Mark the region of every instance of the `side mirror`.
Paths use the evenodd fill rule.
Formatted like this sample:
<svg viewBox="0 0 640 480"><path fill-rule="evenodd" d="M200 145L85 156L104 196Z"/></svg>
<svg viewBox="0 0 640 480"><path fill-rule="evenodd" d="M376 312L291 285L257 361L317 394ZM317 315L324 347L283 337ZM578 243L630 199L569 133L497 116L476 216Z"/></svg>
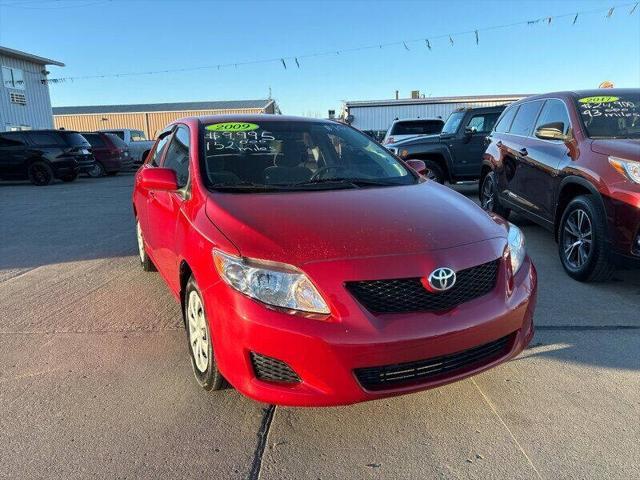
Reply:
<svg viewBox="0 0 640 480"><path fill-rule="evenodd" d="M475 127L470 127L466 126L464 130L465 135L467 135L469 136L474 134L477 133L477 128Z"/></svg>
<svg viewBox="0 0 640 480"><path fill-rule="evenodd" d="M142 188L149 190L172 191L178 190L178 187L176 173L172 169L155 167L143 167L138 173L137 180Z"/></svg>
<svg viewBox="0 0 640 480"><path fill-rule="evenodd" d="M421 175L426 173L427 170L425 162L421 160L417 159L410 159L405 162L411 169L412 169Z"/></svg>
<svg viewBox="0 0 640 480"><path fill-rule="evenodd" d="M536 137L541 139L548 140L566 141L569 137L563 133L564 129L564 124L560 122L555 122L542 125L536 129L535 133Z"/></svg>

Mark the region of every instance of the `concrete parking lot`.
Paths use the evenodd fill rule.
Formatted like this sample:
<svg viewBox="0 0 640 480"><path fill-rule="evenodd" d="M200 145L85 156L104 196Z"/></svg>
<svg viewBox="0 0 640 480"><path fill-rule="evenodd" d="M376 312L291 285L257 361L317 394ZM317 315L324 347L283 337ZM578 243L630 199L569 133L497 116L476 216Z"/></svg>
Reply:
<svg viewBox="0 0 640 480"><path fill-rule="evenodd" d="M132 175L94 180L82 178L73 183L38 188L25 183L0 184L0 478L76 478L93 476L113 478L314 479L429 479L433 478L524 479L593 478L621 479L640 478L640 272L621 272L608 284L579 284L563 273L551 234L530 223L514 218L523 228L540 278L539 304L536 316L537 332L530 348L513 361L475 377L436 390L352 406L326 409L276 408L254 402L229 389L214 393L202 392L193 381L179 309L159 276L139 269L130 201ZM475 186L457 189L475 198Z"/></svg>

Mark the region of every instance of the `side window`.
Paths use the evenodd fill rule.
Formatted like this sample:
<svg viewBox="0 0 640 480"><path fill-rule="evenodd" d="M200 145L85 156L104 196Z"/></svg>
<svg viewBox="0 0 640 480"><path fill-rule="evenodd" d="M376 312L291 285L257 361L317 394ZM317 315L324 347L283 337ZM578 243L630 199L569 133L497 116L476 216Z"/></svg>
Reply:
<svg viewBox="0 0 640 480"><path fill-rule="evenodd" d="M178 182L178 186L182 188L187 184L189 177L189 131L187 127L179 126L169 146L162 167L175 170Z"/></svg>
<svg viewBox="0 0 640 480"><path fill-rule="evenodd" d="M517 107L509 107L503 114L499 121L495 127L495 132L500 133L504 133L508 132L511 126L513 120L518 109Z"/></svg>
<svg viewBox="0 0 640 480"><path fill-rule="evenodd" d="M13 133L9 133L5 134L0 132L0 148L13 147L19 147L25 145L25 140L21 134Z"/></svg>
<svg viewBox="0 0 640 480"><path fill-rule="evenodd" d="M499 114L497 113L485 113L472 116L466 128L473 129L479 133L490 132L493 128L498 118Z"/></svg>
<svg viewBox="0 0 640 480"><path fill-rule="evenodd" d="M40 146L47 146L64 145L64 142L60 139L58 135L48 132L30 132L27 134L30 141L34 144Z"/></svg>
<svg viewBox="0 0 640 480"><path fill-rule="evenodd" d="M145 141L146 141L146 138L143 132L139 131L132 130L130 133L131 139L132 142Z"/></svg>
<svg viewBox="0 0 640 480"><path fill-rule="evenodd" d="M535 126L536 131L541 126L551 126L558 129L565 134L567 134L570 127L570 122L565 104L561 100L553 99L548 99L545 103L542 109L541 113Z"/></svg>
<svg viewBox="0 0 640 480"><path fill-rule="evenodd" d="M535 121L544 101L541 100L523 103L518 110L510 130L511 134L523 136L527 136L531 135Z"/></svg>
<svg viewBox="0 0 640 480"><path fill-rule="evenodd" d="M171 136L171 132L167 132L166 135L162 136L156 143L153 153L150 157L151 159L149 163L153 166L158 167L160 160L169 140Z"/></svg>

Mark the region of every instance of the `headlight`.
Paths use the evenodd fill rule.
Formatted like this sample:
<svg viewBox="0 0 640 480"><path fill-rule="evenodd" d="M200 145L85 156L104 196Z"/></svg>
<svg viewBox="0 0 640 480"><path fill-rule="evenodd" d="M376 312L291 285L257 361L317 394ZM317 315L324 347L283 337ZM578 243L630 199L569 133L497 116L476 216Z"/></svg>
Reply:
<svg viewBox="0 0 640 480"><path fill-rule="evenodd" d="M625 176L630 180L636 183L640 184L640 162L625 159L613 156L609 156L608 159L610 164L620 173Z"/></svg>
<svg viewBox="0 0 640 480"><path fill-rule="evenodd" d="M290 265L273 262L268 262L252 259L245 259L225 253L213 248L213 258L216 269L225 282L238 291L252 298L273 306L305 312L324 314L330 313L328 306L315 287L304 273Z"/></svg>
<svg viewBox="0 0 640 480"><path fill-rule="evenodd" d="M514 275L523 264L526 254L525 238L521 230L511 223L509 223L508 236L508 242L510 254L512 271Z"/></svg>

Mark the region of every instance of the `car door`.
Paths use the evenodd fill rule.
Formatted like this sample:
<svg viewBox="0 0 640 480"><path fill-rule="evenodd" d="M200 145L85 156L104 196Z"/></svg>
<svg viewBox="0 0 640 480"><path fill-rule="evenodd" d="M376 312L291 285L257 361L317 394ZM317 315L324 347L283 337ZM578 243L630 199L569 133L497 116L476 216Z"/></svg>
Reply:
<svg viewBox="0 0 640 480"><path fill-rule="evenodd" d="M522 178L526 180L522 184L522 196L531 204L533 213L545 220L553 223L555 212L555 200L560 181L559 172L571 159L569 155L569 149L563 140L551 140L538 138L535 133L539 127L552 126L566 135L571 127L568 111L563 101L559 99L546 99L526 145L527 155L521 157Z"/></svg>
<svg viewBox="0 0 640 480"><path fill-rule="evenodd" d="M148 206L151 195L151 191L144 188L134 188L134 204L136 211L136 217L141 226L147 247L150 247L150 241L153 236L153 226L148 220ZM160 134L158 140L152 150L147 162L142 168L154 168L159 166L163 158L173 131L173 126L164 131ZM151 248L147 248L153 260L155 260L155 255Z"/></svg>
<svg viewBox="0 0 640 480"><path fill-rule="evenodd" d="M19 132L9 132L5 133L0 133L0 178L13 179L19 179L26 178L27 173L28 148L24 135Z"/></svg>
<svg viewBox="0 0 640 480"><path fill-rule="evenodd" d="M459 133L451 143L450 147L454 153L455 176L462 178L478 178L480 174L482 159L486 146L486 138L492 130L501 112L470 113L459 130Z"/></svg>
<svg viewBox="0 0 640 480"><path fill-rule="evenodd" d="M186 125L178 125L170 137L166 151L161 160L160 167L172 169L176 174L179 189L175 191L150 191L148 196L147 209L148 234L147 241L153 253L153 259L157 267L172 288L179 289L178 261L177 252L175 246L175 235L179 216L184 203L187 197L187 189L189 180L190 137L189 129Z"/></svg>
<svg viewBox="0 0 640 480"><path fill-rule="evenodd" d="M499 184L501 190L501 196L508 202L516 206L535 213L535 206L528 197L526 184L529 180L530 170L527 166L529 162L530 135L545 100L536 100L520 104L508 131L504 135L499 145L504 173Z"/></svg>

